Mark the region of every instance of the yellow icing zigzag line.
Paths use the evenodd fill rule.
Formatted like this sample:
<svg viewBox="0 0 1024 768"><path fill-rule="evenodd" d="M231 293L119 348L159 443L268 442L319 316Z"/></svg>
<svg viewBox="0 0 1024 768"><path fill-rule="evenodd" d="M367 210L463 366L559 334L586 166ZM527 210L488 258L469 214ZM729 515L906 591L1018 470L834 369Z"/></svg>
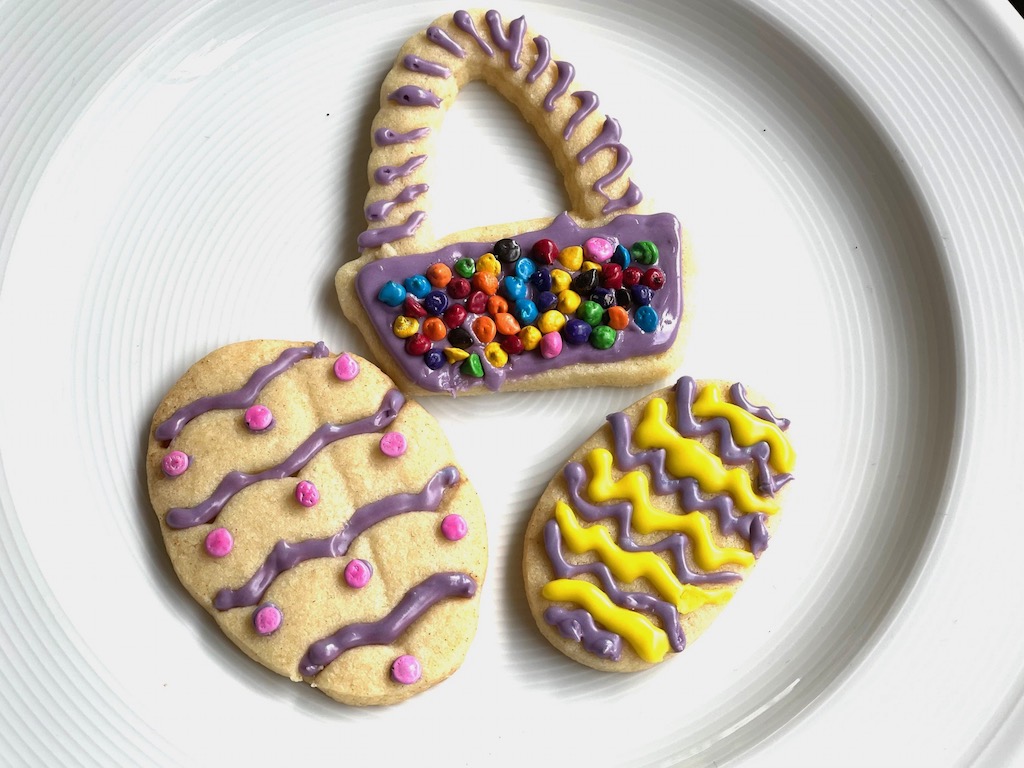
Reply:
<svg viewBox="0 0 1024 768"><path fill-rule="evenodd" d="M595 503L619 499L628 499L633 507L632 524L637 531L646 534L661 531L672 531L684 533L689 539L696 564L705 571L713 571L729 564L752 566L755 561L753 554L744 549L729 547L719 547L713 540L710 523L707 517L696 511L678 515L658 510L651 505L649 479L644 473L635 470L624 475L617 481L612 481L611 472L614 459L611 453L604 449L594 449L586 456L591 472L591 479L587 488L588 495Z"/></svg>
<svg viewBox="0 0 1024 768"><path fill-rule="evenodd" d="M683 437L667 423L668 406L663 398L653 398L645 408L643 418L634 432L633 439L637 446L646 449L658 448L666 450L666 469L677 478L690 477L696 479L701 490L707 493L729 492L740 511L748 513L752 512L777 513L779 506L774 500L759 497L752 489L750 477L743 468L726 469L719 457L706 448L698 441Z"/></svg>
<svg viewBox="0 0 1024 768"><path fill-rule="evenodd" d="M778 472L791 472L795 463L795 453L788 439L777 425L759 418L753 414L731 403L723 401L719 389L713 386L705 386L693 403L691 411L695 417L705 418L724 417L729 421L733 437L738 445L749 446L759 442L767 442L770 448L769 463Z"/></svg>
<svg viewBox="0 0 1024 768"><path fill-rule="evenodd" d="M543 597L554 602L571 602L579 605L592 614L601 625L625 638L640 658L650 663L659 663L670 649L667 634L642 615L617 606L596 586L588 582L574 579L559 579L547 583L542 590Z"/></svg>
<svg viewBox="0 0 1024 768"><path fill-rule="evenodd" d="M601 525L582 527L571 507L560 501L556 503L555 518L568 548L577 555L593 551L602 562L606 564L617 579L628 583L640 578L646 578L664 599L674 604L681 613L689 613L706 604L719 604L729 601L734 591L727 588L711 591L692 585L682 584L666 561L653 552L629 552L623 550L615 544L608 529Z"/></svg>

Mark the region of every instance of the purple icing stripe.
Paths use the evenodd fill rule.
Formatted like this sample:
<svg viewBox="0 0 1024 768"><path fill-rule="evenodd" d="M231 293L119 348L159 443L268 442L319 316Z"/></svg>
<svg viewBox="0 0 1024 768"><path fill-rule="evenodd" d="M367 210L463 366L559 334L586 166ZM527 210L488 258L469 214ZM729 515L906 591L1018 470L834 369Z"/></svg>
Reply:
<svg viewBox="0 0 1024 768"><path fill-rule="evenodd" d="M617 606L631 610L652 613L658 617L674 651L681 652L685 647L685 636L679 621L679 614L676 606L651 594L628 592L619 589L608 566L600 562L578 565L571 564L566 561L562 552L561 532L556 520L549 520L545 526L544 532L545 548L557 578L570 578L587 573L598 578L606 594Z"/></svg>
<svg viewBox="0 0 1024 768"><path fill-rule="evenodd" d="M416 184L406 188L394 198L390 200L383 200L370 204L365 210L366 219L371 222L384 220L390 212L396 205L411 202L421 195L428 191L429 187L427 184Z"/></svg>
<svg viewBox="0 0 1024 768"><path fill-rule="evenodd" d="M575 75L575 68L571 63L562 61L556 61L557 77L556 81L546 96L543 102L543 108L548 112L552 112L555 107L554 102L564 94L573 80Z"/></svg>
<svg viewBox="0 0 1024 768"><path fill-rule="evenodd" d="M620 548L629 552L671 552L675 561L675 572L680 581L685 584L727 583L742 579L738 573L727 571L718 571L709 573L695 572L688 565L685 556L688 539L684 534L674 533L661 540L650 545L639 545L632 537L632 505L627 501L610 504L594 505L583 494L587 481L586 469L579 462L569 462L563 470L571 505L579 516L592 523L611 517L617 521L617 542Z"/></svg>
<svg viewBox="0 0 1024 768"><path fill-rule="evenodd" d="M550 47L549 41L544 36L537 36L533 41L538 52L538 56L526 77L526 83L533 84L536 80L549 64L551 60Z"/></svg>
<svg viewBox="0 0 1024 768"><path fill-rule="evenodd" d="M374 179L376 183L383 185L387 185L400 178L407 176L427 160L427 155L418 155L410 158L400 166L394 166L384 165L374 171Z"/></svg>
<svg viewBox="0 0 1024 768"><path fill-rule="evenodd" d="M408 237L414 234L425 220L426 216L425 211L414 211L402 224L365 231L360 234L357 239L357 244L360 249L379 247L384 244Z"/></svg>
<svg viewBox="0 0 1024 768"><path fill-rule="evenodd" d="M465 58L466 53L462 47L457 43L441 28L434 26L429 26L426 31L426 36L428 40L458 58Z"/></svg>
<svg viewBox="0 0 1024 768"><path fill-rule="evenodd" d="M465 10L458 10L453 15L454 23L464 32L472 36L482 50L490 57L494 56L493 50L483 38L478 33L472 18Z"/></svg>
<svg viewBox="0 0 1024 768"><path fill-rule="evenodd" d="M572 95L578 99L580 104L576 111L570 118L567 123L563 133L563 139L568 141L571 137L580 123L596 109L599 104L599 98L593 91L576 91Z"/></svg>
<svg viewBox="0 0 1024 768"><path fill-rule="evenodd" d="M392 643L410 626L438 602L455 597L472 598L478 588L476 582L469 574L448 572L433 574L408 591L390 613L379 621L351 624L343 627L333 634L310 645L299 663L299 672L306 677L314 676L349 649L370 645L384 645Z"/></svg>
<svg viewBox="0 0 1024 768"><path fill-rule="evenodd" d="M758 406L751 403L747 398L745 390L742 384L738 382L733 384L730 390L730 395L732 402L758 418L771 422L783 430L787 430L790 425L790 420L785 418L776 417L768 406Z"/></svg>
<svg viewBox="0 0 1024 768"><path fill-rule="evenodd" d="M618 634L599 628L596 624L592 615L584 609L568 609L557 606L551 606L543 612L545 621L556 628L564 638L580 642L585 650L601 658L616 661L620 661L622 650L622 638Z"/></svg>
<svg viewBox="0 0 1024 768"><path fill-rule="evenodd" d="M438 63L425 60L412 54L407 54L403 59L403 66L409 71L433 77L438 77L446 79L451 76L451 70L448 68Z"/></svg>
<svg viewBox="0 0 1024 768"><path fill-rule="evenodd" d="M417 107L428 106L435 108L439 108L441 104L441 99L435 94L430 91L416 86L406 85L400 87L387 96L389 100L401 106Z"/></svg>
<svg viewBox="0 0 1024 768"><path fill-rule="evenodd" d="M616 163L612 170L593 184L593 188L609 201L602 211L607 213L637 204L643 196L631 181L625 195L617 201L613 201L604 191L605 186L622 176L632 161L631 153L621 142L621 127L617 120L607 116L599 134L591 143L577 154L577 160L580 165L587 163L594 154L603 149L615 149L617 156Z"/></svg>
<svg viewBox="0 0 1024 768"><path fill-rule="evenodd" d="M718 453L723 462L734 466L754 462L758 469L758 489L763 494L772 495L793 477L787 473L773 476L769 467L770 445L766 442L759 442L749 447L741 447L735 441L730 423L727 418L721 416L698 422L691 409L696 395L696 382L692 377L684 376L678 380L675 387L676 395L676 429L683 437L692 438L705 436L714 433L718 434Z"/></svg>
<svg viewBox="0 0 1024 768"><path fill-rule="evenodd" d="M236 493L261 481L281 479L295 475L326 446L350 436L378 431L393 422L405 402L404 396L396 390L388 390L379 408L374 414L354 422L343 424L326 424L320 427L295 450L289 457L279 464L255 475L233 470L221 481L211 496L193 507L169 509L166 518L168 526L177 530L211 522Z"/></svg>
<svg viewBox="0 0 1024 768"><path fill-rule="evenodd" d="M389 146L402 143L407 143L416 141L424 137L430 133L430 129L426 127L421 127L406 133L397 133L391 129L387 128L379 128L373 133L375 142L380 147Z"/></svg>
<svg viewBox="0 0 1024 768"><path fill-rule="evenodd" d="M643 194L637 185L631 179L625 192L619 199L611 200L602 208L602 213L608 214L631 208L639 204L643 199Z"/></svg>
<svg viewBox="0 0 1024 768"><path fill-rule="evenodd" d="M485 15L485 19L488 25L492 39L497 47L509 54L509 66L514 71L518 71L521 66L520 58L526 29L525 17L519 17L510 23L508 36L504 32L501 15L496 10L488 10Z"/></svg>
<svg viewBox="0 0 1024 768"><path fill-rule="evenodd" d="M330 354L324 342L318 342L314 346L291 348L282 352L276 360L257 369L242 388L231 392L201 398L176 410L172 416L157 427L154 434L156 440L165 442L174 439L189 421L212 410L249 408L253 404L265 386L277 376L291 368L296 363L307 358L323 358Z"/></svg>
<svg viewBox="0 0 1024 768"><path fill-rule="evenodd" d="M418 494L400 493L376 501L357 509L339 532L325 538L309 539L293 543L282 540L278 541L261 566L245 584L237 589L220 589L213 602L217 609L223 611L239 607L257 605L278 576L304 562L315 559L343 557L354 540L368 529L389 518L414 511L433 512L437 510L446 490L457 484L460 478L458 470L451 465L437 472Z"/></svg>

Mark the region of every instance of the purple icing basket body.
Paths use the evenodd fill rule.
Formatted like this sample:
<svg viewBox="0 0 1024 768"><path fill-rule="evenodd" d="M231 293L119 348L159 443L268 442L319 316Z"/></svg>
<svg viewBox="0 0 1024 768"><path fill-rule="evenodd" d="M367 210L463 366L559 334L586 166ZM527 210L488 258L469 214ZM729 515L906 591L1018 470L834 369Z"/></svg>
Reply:
<svg viewBox="0 0 1024 768"><path fill-rule="evenodd" d="M505 25L497 11L458 12L441 18L406 42L381 89L381 107L373 123L365 231L358 238L361 257L338 270L337 289L344 313L357 324L383 366L402 387L417 394L463 394L594 385L633 386L654 381L672 372L680 362L685 250L678 220L670 213L651 213L628 171L631 161L617 121L598 112L599 98L591 91L570 89L576 71L570 63L553 59L547 39L529 32L522 17ZM552 240L561 251L597 237L630 251L637 242L656 248L656 264L647 259L642 270L661 272L651 290L632 294L644 308L626 306L629 324L616 330L613 342L574 343L568 332L557 356L543 356L539 345L520 350L521 344L501 336L492 340L473 332L478 313L467 312L457 351L449 338L415 339L395 332L396 319L419 311L393 298L406 289L392 287L391 303L379 297L388 283L403 286L408 278L425 275L432 265L443 264L453 271L459 259L479 260L502 239L515 238L525 259L539 240ZM573 208L553 218L488 226L435 239L429 224L429 171L434 139L447 109L463 85L479 78L489 83L519 108L544 140L564 178ZM542 291L525 280L526 302L536 302ZM516 275L515 262L502 263L499 280ZM411 317L399 323L416 329L426 317ZM579 274L556 260L549 268ZM564 311L566 322L580 326L572 311ZM590 324L611 325L607 311L603 319ZM631 302L620 293L615 304ZM473 356L478 367L467 364L466 356Z"/></svg>

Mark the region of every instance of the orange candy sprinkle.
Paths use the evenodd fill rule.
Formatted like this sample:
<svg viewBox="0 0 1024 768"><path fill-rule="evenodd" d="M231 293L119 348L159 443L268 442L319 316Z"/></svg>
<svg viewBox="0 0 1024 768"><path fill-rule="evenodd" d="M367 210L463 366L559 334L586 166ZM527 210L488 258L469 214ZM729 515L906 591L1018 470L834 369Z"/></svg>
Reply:
<svg viewBox="0 0 1024 768"><path fill-rule="evenodd" d="M451 280L453 275L451 269L446 265L442 263L437 263L428 268L426 274L427 278L431 285L437 288L445 288Z"/></svg>
<svg viewBox="0 0 1024 768"><path fill-rule="evenodd" d="M520 324L510 313L504 312L496 315L495 320L496 327L498 332L507 336L511 336L519 333L520 329Z"/></svg>
<svg viewBox="0 0 1024 768"><path fill-rule="evenodd" d="M496 333L496 324L490 317L484 316L480 316L472 323L472 329L478 340L482 343L486 344L494 340Z"/></svg>
<svg viewBox="0 0 1024 768"><path fill-rule="evenodd" d="M439 317L430 317L423 322L422 331L431 341L439 341L445 338L447 334L447 328L444 322Z"/></svg>
<svg viewBox="0 0 1024 768"><path fill-rule="evenodd" d="M473 275L471 282L474 288L488 295L493 295L497 293L499 282L496 276L488 272L478 272Z"/></svg>
<svg viewBox="0 0 1024 768"><path fill-rule="evenodd" d="M487 313L492 316L495 317L501 313L507 313L509 307L508 303L503 297L496 295L492 295L487 299L486 308Z"/></svg>
<svg viewBox="0 0 1024 768"><path fill-rule="evenodd" d="M629 320L628 312L623 308L619 306L613 306L608 309L608 325L616 331L623 330L628 326Z"/></svg>

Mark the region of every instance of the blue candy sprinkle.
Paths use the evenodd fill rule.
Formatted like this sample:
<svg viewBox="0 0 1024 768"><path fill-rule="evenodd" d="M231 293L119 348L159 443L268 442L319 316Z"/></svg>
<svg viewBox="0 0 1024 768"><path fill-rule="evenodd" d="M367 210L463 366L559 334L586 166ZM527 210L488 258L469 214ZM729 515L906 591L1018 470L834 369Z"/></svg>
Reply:
<svg viewBox="0 0 1024 768"><path fill-rule="evenodd" d="M424 361L428 368L432 370L436 370L444 366L445 360L443 353L437 349L430 349L424 356Z"/></svg>
<svg viewBox="0 0 1024 768"><path fill-rule="evenodd" d="M423 275L414 275L404 280L403 285L407 291L415 296L419 299L423 298L430 292L432 287L427 278Z"/></svg>
<svg viewBox="0 0 1024 768"><path fill-rule="evenodd" d="M527 288L524 281L516 277L508 276L501 281L501 285L502 291L507 299L512 302L527 298Z"/></svg>
<svg viewBox="0 0 1024 768"><path fill-rule="evenodd" d="M552 285L550 271L546 268L540 268L531 275L529 279L530 284L538 291L549 291Z"/></svg>
<svg viewBox="0 0 1024 768"><path fill-rule="evenodd" d="M378 300L392 307L396 307L402 304L406 298L407 292L403 286L393 281L388 281L380 290L377 296Z"/></svg>
<svg viewBox="0 0 1024 768"><path fill-rule="evenodd" d="M558 299L556 295L549 291L545 290L540 292L535 296L535 300L537 307L540 312L545 312L556 308L558 303Z"/></svg>
<svg viewBox="0 0 1024 768"><path fill-rule="evenodd" d="M587 342L592 332L592 327L589 323L577 318L570 318L566 323L563 329L563 334L567 343L575 345L581 345Z"/></svg>
<svg viewBox="0 0 1024 768"><path fill-rule="evenodd" d="M654 291L646 285L638 284L631 287L630 289L633 302L636 305L649 305L653 299Z"/></svg>
<svg viewBox="0 0 1024 768"><path fill-rule="evenodd" d="M620 244L616 248L610 260L611 262L619 265L624 269L629 266L632 260L632 257L629 250Z"/></svg>
<svg viewBox="0 0 1024 768"><path fill-rule="evenodd" d="M516 262L514 270L515 272L515 276L524 281L528 280L535 272L537 268L533 261L527 257L522 257Z"/></svg>
<svg viewBox="0 0 1024 768"><path fill-rule="evenodd" d="M530 325L536 320L539 314L538 308L534 302L528 299L520 299L515 302L514 309L514 314L521 326Z"/></svg>
<svg viewBox="0 0 1024 768"><path fill-rule="evenodd" d="M658 326L659 320L657 312L649 305L638 307L634 314L634 321L641 330L646 333L653 332Z"/></svg>
<svg viewBox="0 0 1024 768"><path fill-rule="evenodd" d="M439 316L448 308L449 302L447 294L443 291L435 290L430 292L423 298L422 303L423 307L430 315Z"/></svg>

